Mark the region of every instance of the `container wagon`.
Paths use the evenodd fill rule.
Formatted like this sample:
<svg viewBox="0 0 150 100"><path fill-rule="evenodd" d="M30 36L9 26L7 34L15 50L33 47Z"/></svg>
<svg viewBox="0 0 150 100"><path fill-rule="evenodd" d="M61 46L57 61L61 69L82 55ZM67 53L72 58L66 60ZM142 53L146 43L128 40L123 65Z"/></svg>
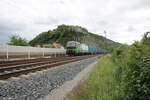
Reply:
<svg viewBox="0 0 150 100"><path fill-rule="evenodd" d="M89 50L88 49L88 45L84 44L80 44L80 48L79 55L87 55Z"/></svg>

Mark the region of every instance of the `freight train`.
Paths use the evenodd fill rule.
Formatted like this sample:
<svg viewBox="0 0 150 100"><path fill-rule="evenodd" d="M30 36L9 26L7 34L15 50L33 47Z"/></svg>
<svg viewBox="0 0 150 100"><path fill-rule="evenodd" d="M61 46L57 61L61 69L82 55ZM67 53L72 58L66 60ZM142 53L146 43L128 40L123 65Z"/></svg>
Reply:
<svg viewBox="0 0 150 100"><path fill-rule="evenodd" d="M66 46L67 50L66 49L66 54L70 56L85 55L89 55L100 54L104 54L109 52L105 50L103 50L101 49L91 45L87 45L82 43L80 43L76 41L68 41Z"/></svg>
<svg viewBox="0 0 150 100"><path fill-rule="evenodd" d="M66 47L67 47L66 49L62 48L41 48L35 47L19 46L14 46L4 45L0 45L0 60L3 59L21 58L39 57L46 56L44 57L53 56L62 56L66 55L66 54L70 56L85 55L102 54L109 53L106 51L95 47L95 46L83 44L84 43L80 43L76 41L68 41Z"/></svg>

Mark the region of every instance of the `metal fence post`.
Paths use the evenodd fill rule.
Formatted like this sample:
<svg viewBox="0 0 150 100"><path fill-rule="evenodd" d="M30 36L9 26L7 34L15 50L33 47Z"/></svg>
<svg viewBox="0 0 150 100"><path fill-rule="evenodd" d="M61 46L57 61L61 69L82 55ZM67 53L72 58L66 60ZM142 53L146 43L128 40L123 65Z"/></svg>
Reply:
<svg viewBox="0 0 150 100"><path fill-rule="evenodd" d="M6 48L7 49L6 52L7 50L6 55L7 61L9 59L9 55L8 51L9 53L8 48L8 44Z"/></svg>
<svg viewBox="0 0 150 100"><path fill-rule="evenodd" d="M28 59L30 59L30 48L28 51Z"/></svg>
<svg viewBox="0 0 150 100"><path fill-rule="evenodd" d="M43 58L45 55L44 54L44 50L43 53Z"/></svg>
<svg viewBox="0 0 150 100"><path fill-rule="evenodd" d="M56 58L57 54L55 51L55 54L54 52Z"/></svg>

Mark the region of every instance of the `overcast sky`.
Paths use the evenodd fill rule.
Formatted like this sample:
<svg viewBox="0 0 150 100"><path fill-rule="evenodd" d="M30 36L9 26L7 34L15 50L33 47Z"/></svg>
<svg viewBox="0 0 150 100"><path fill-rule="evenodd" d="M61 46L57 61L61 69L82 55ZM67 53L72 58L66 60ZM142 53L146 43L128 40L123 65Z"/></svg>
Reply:
<svg viewBox="0 0 150 100"><path fill-rule="evenodd" d="M108 31L107 32L107 37L117 42L130 44L134 42L136 40L140 40L142 36L146 31L150 31L150 0L0 0L0 43L5 43L9 41L9 36L16 33L26 38L28 41L32 39L37 35L42 32L52 29L56 28L57 26L61 24L72 25L78 25L82 26L86 28L91 32L101 35L104 35L104 30Z"/></svg>

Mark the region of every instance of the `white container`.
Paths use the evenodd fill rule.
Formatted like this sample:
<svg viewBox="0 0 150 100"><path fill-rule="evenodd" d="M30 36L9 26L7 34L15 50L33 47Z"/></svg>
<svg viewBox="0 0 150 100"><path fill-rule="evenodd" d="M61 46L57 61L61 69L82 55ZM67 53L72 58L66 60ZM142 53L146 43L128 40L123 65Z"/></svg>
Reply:
<svg viewBox="0 0 150 100"><path fill-rule="evenodd" d="M80 52L83 53L87 53L88 51L88 45L84 44L80 44Z"/></svg>

